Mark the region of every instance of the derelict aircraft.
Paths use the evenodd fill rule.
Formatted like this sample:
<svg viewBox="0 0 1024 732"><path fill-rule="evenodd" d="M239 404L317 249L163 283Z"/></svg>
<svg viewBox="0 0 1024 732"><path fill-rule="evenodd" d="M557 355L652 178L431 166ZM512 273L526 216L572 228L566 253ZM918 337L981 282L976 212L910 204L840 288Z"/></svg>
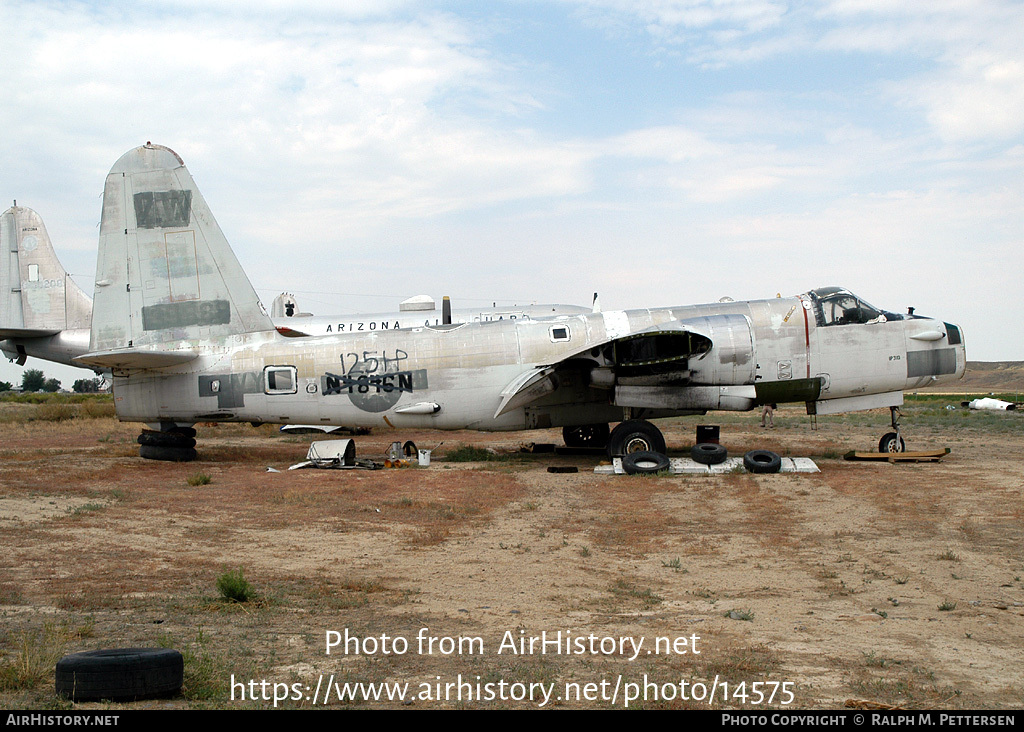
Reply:
<svg viewBox="0 0 1024 732"><path fill-rule="evenodd" d="M17 205L17 201L0 216L0 281L0 350L11 360L23 366L29 356L72 366L82 366L73 360L89 352L92 299L81 290L60 263L41 216L32 209ZM397 312L360 313L331 316L317 316L301 312L293 294L283 293L272 302L272 321L280 333L296 336L320 335L336 332L368 332L377 330L407 328L420 325L541 317L555 314L591 312L592 309L569 305L535 305L482 308L452 308L446 296L439 312L434 300L425 295L411 297L401 303Z"/></svg>
<svg viewBox="0 0 1024 732"><path fill-rule="evenodd" d="M17 202L0 216L0 341L0 348L10 359L23 364L28 355L73 366L72 359L88 352L92 301L65 271L58 260L41 217L32 209L17 206Z"/></svg>
<svg viewBox="0 0 1024 732"><path fill-rule="evenodd" d="M266 312L179 155L166 147L148 144L127 152L115 163L105 182L89 351L73 360L87 367L112 370L114 399L119 420L143 422L169 436L199 421L295 423L373 427L498 430L562 427L568 445L606 445L613 456L638 451L665 452L664 437L650 419L719 410L745 411L763 403L805 402L811 415L884 407L892 408L894 432L884 437L880 450L902 450L896 417L905 390L963 376L966 359L961 329L939 320L878 310L844 289L826 288L787 298L627 311L567 313L544 318L458 323L314 336L282 332Z"/></svg>

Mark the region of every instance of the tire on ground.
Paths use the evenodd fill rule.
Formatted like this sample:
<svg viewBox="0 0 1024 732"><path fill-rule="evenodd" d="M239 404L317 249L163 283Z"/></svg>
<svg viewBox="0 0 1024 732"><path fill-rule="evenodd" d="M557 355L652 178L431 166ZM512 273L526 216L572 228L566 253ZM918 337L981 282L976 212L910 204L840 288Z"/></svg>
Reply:
<svg viewBox="0 0 1024 732"><path fill-rule="evenodd" d="M197 457L197 453L195 449L191 447L174 447L143 445L139 449L140 458L176 462L183 462L194 461Z"/></svg>
<svg viewBox="0 0 1024 732"><path fill-rule="evenodd" d="M759 473L763 474L780 472L781 466L781 457L777 454L771 451L765 450L753 450L748 452L744 456L744 466L746 470L752 473Z"/></svg>
<svg viewBox="0 0 1024 732"><path fill-rule="evenodd" d="M197 433L194 427L184 426L180 426L176 425L167 430L167 432L180 434L184 435L188 437L196 437Z"/></svg>
<svg viewBox="0 0 1024 732"><path fill-rule="evenodd" d="M622 458L622 466L624 471L628 474L650 474L660 472L666 470L670 467L670 462L668 457L660 453L647 451L626 454Z"/></svg>
<svg viewBox="0 0 1024 732"><path fill-rule="evenodd" d="M176 447L187 448L194 447L196 443L195 438L179 432L160 432L145 430L137 437L137 443L141 445L160 447Z"/></svg>
<svg viewBox="0 0 1024 732"><path fill-rule="evenodd" d="M177 650L163 648L122 648L82 652L65 656L56 664L55 677L56 693L77 702L102 700L125 701L173 696L179 692L183 681L183 657Z"/></svg>
<svg viewBox="0 0 1024 732"><path fill-rule="evenodd" d="M715 465L724 462L728 456L728 451L724 446L714 443L697 443L691 450L691 457L695 462L706 465Z"/></svg>

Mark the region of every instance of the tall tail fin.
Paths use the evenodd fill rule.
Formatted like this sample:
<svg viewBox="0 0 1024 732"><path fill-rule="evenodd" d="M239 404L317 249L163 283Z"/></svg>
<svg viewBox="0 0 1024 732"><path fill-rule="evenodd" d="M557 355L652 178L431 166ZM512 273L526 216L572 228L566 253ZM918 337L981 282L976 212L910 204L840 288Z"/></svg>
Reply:
<svg viewBox="0 0 1024 732"><path fill-rule="evenodd" d="M0 337L31 337L52 335L64 330L89 328L93 303L64 270L55 253L41 216L32 209L15 205L0 215Z"/></svg>
<svg viewBox="0 0 1024 732"><path fill-rule="evenodd" d="M272 323L181 158L169 148L148 143L124 154L114 165L105 181L91 338L92 352L152 347L273 329Z"/></svg>

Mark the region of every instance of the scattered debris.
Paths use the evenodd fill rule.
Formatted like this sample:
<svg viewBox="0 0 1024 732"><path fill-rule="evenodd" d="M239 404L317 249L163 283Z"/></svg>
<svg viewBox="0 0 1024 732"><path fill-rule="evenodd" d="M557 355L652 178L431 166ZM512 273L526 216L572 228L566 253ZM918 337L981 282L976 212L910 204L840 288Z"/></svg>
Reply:
<svg viewBox="0 0 1024 732"><path fill-rule="evenodd" d="M335 469L367 469L374 470L379 469L381 465L371 460L356 460L355 455L355 443L350 439L311 442L306 461L290 466L289 470L308 468Z"/></svg>
<svg viewBox="0 0 1024 732"><path fill-rule="evenodd" d="M980 398L967 402L962 402L961 405L970 409L975 410L1009 411L1013 411L1017 408L1015 403L1005 401L993 398Z"/></svg>

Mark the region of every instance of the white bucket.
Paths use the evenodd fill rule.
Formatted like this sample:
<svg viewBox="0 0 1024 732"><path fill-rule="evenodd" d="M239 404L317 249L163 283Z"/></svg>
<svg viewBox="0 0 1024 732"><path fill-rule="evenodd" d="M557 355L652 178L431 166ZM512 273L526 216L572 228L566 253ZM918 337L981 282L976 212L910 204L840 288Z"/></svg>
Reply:
<svg viewBox="0 0 1024 732"><path fill-rule="evenodd" d="M423 449L418 449L418 462L420 466L429 466L430 462L431 450Z"/></svg>

